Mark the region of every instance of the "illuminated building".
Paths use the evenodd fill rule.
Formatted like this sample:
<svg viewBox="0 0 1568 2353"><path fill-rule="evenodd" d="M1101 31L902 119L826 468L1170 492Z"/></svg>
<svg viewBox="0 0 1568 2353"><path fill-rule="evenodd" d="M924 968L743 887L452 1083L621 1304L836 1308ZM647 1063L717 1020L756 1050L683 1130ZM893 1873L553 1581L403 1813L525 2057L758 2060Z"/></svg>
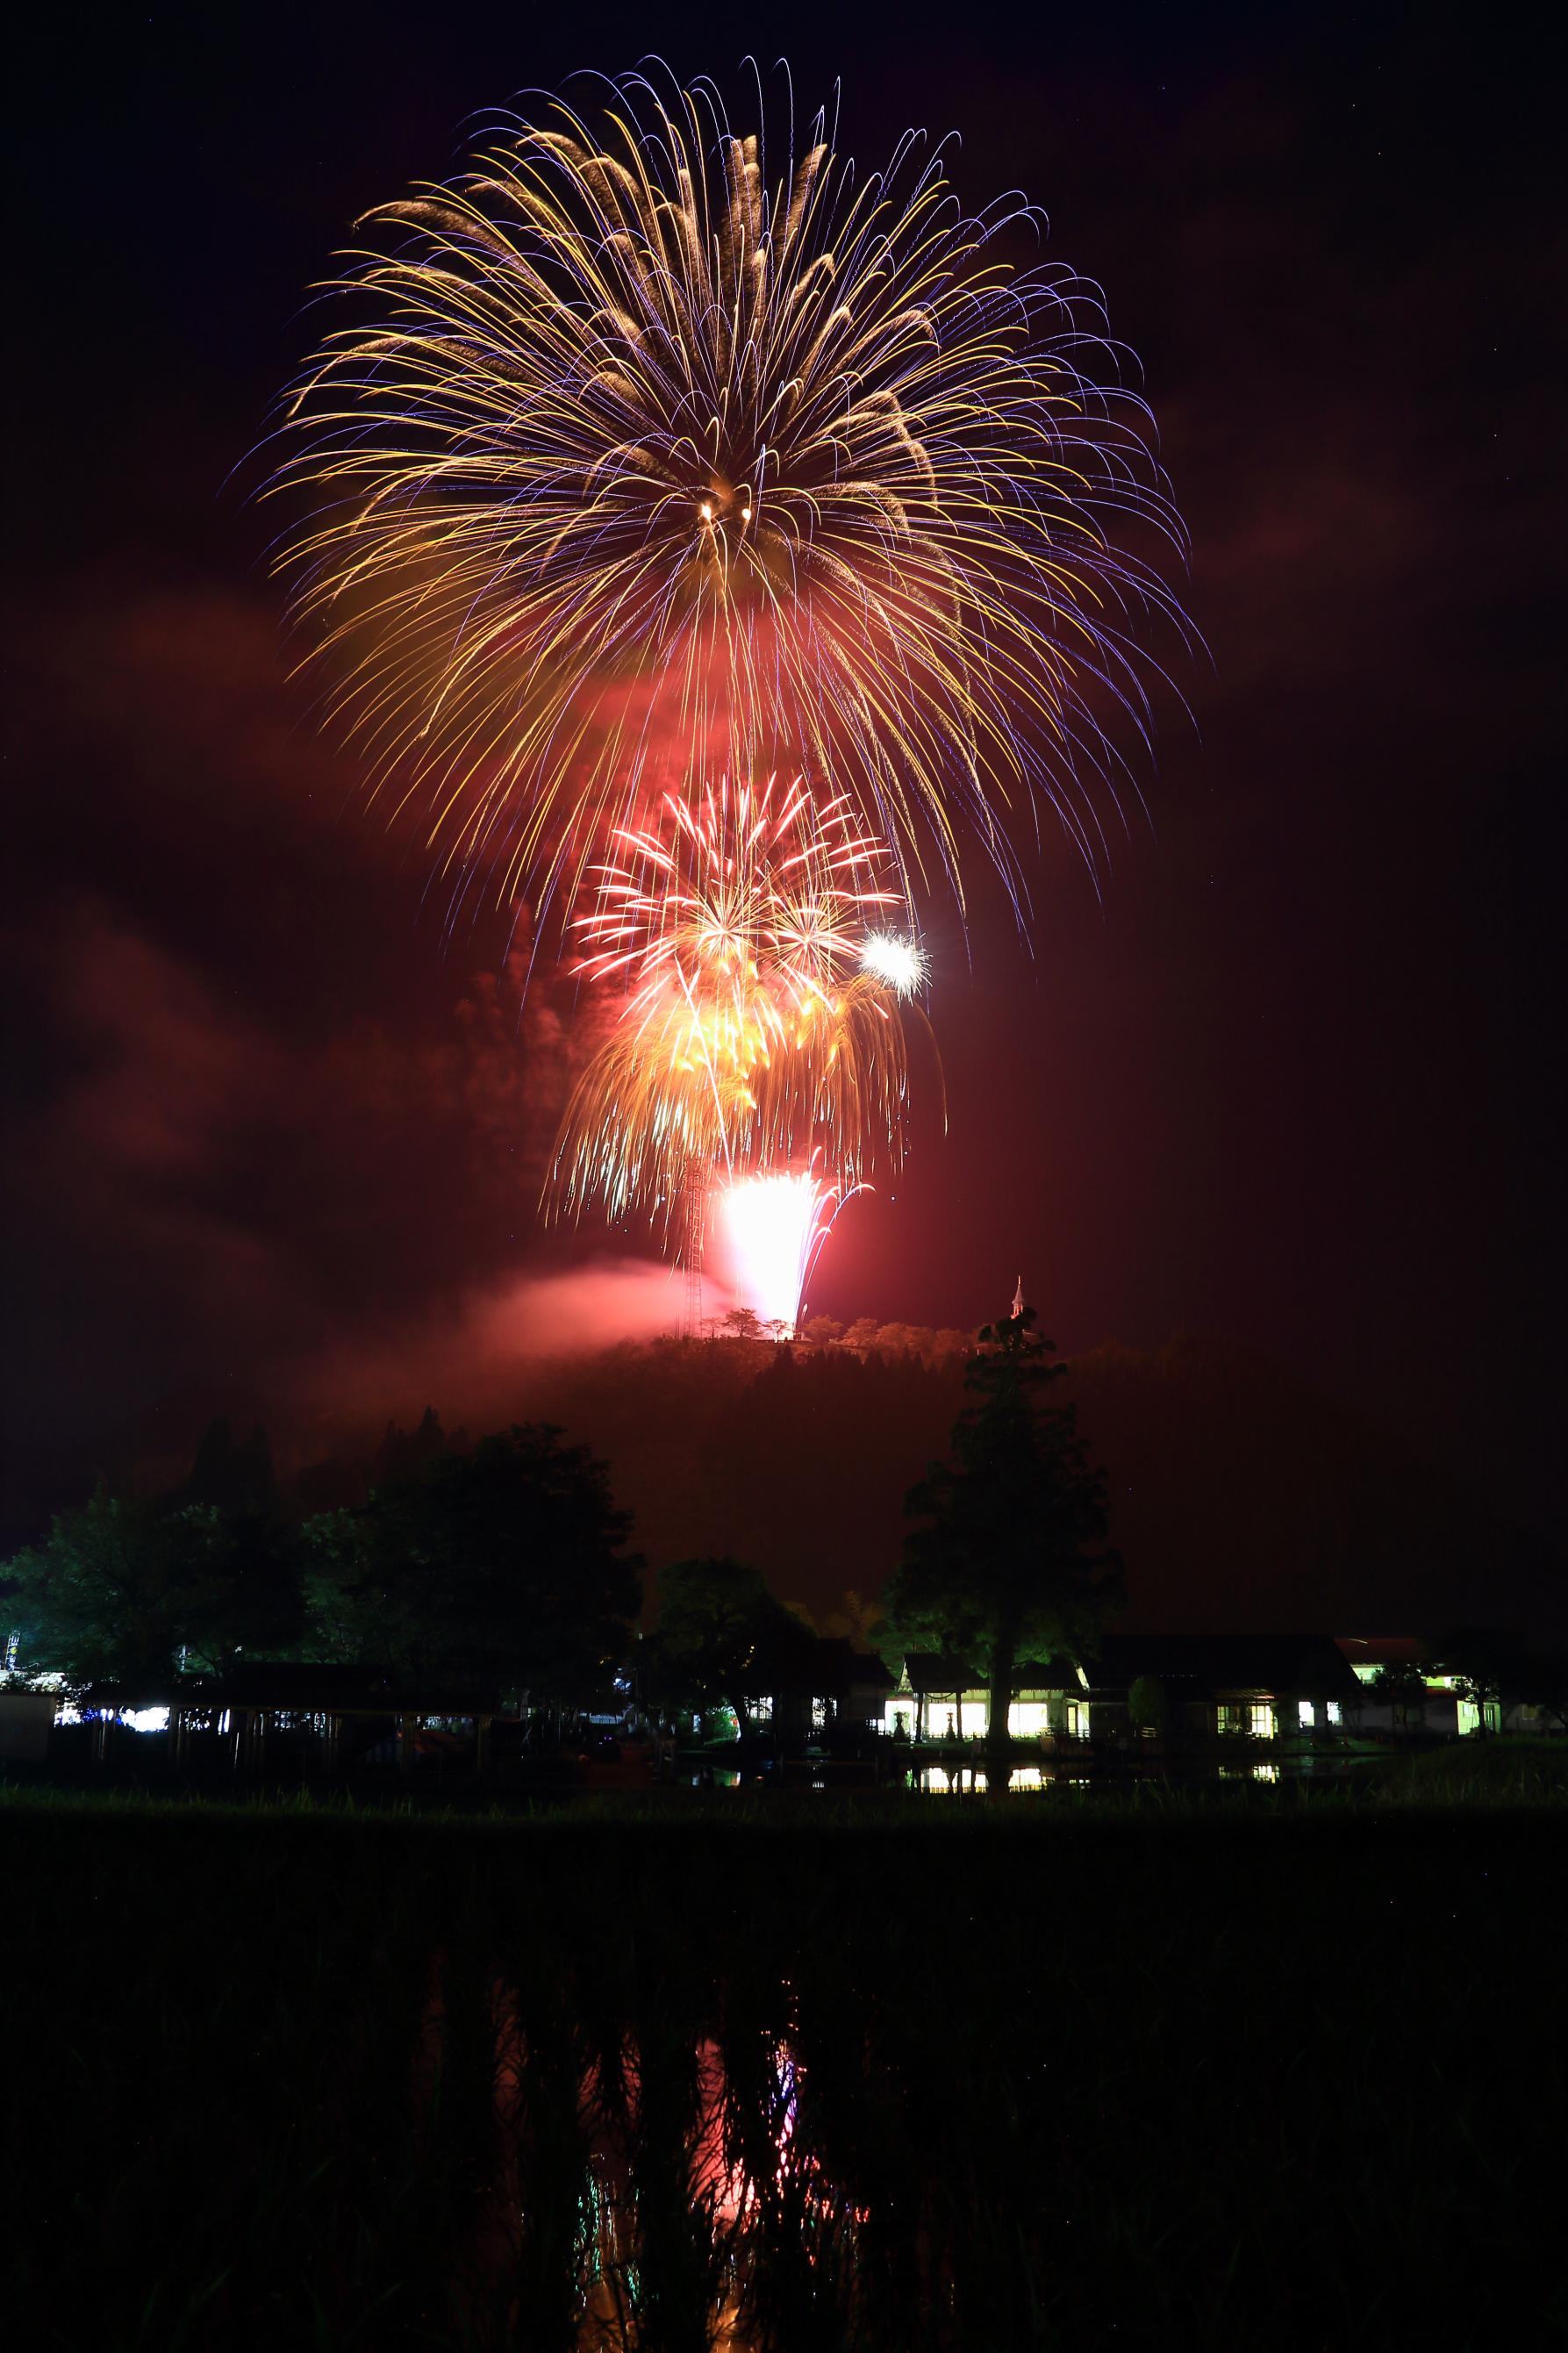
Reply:
<svg viewBox="0 0 1568 2353"><path fill-rule="evenodd" d="M1012 1737L1070 1744L1085 1738L1120 1745L1142 1736L1129 1703L1135 1684L1154 1686L1166 1734L1178 1741L1227 1736L1267 1740L1334 1730L1354 1715L1362 1690L1338 1643L1327 1636L1106 1635L1096 1657L1080 1664L1019 1662L1008 1721ZM944 1741L983 1737L989 1725L989 1698L983 1676L966 1662L933 1654L911 1653L883 1712L884 1728L918 1740Z"/></svg>

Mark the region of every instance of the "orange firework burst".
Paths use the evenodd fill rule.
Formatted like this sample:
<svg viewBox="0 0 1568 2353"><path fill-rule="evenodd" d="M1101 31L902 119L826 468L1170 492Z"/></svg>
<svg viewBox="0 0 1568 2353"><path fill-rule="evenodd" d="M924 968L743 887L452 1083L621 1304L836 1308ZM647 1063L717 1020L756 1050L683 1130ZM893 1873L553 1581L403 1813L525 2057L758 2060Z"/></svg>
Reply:
<svg viewBox="0 0 1568 2353"><path fill-rule="evenodd" d="M819 808L801 780L781 788L772 781L761 787L722 782L687 798L666 796L663 828L622 830L615 859L595 870L590 910L577 919L583 976L626 990L620 1019L574 1089L557 1146L552 1182L556 1198L574 1210L596 1198L615 1216L637 1204L668 1213L690 1168L785 1165L820 1149L841 1182L855 1183L878 1156L897 1163L909 1085L905 1016L899 991L878 969L861 968L871 921L879 939L899 896L878 882L886 856L858 829L853 808L842 797Z"/></svg>

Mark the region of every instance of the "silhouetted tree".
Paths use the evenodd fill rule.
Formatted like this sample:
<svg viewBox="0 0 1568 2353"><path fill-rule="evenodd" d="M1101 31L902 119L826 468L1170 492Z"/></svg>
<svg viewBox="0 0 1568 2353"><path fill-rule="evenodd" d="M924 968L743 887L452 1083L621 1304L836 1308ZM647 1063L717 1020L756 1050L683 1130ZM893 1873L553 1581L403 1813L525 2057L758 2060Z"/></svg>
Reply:
<svg viewBox="0 0 1568 2353"><path fill-rule="evenodd" d="M1380 1663L1368 1686L1371 1696L1390 1707L1393 1722L1407 1728L1413 1709L1424 1706L1427 1690L1426 1671L1417 1662L1406 1660L1394 1660Z"/></svg>
<svg viewBox="0 0 1568 2353"><path fill-rule="evenodd" d="M884 1612L880 1598L868 1598L853 1588L844 1588L837 1604L810 1620L826 1638L848 1640L855 1647L868 1651L876 1647Z"/></svg>
<svg viewBox="0 0 1568 2353"><path fill-rule="evenodd" d="M392 1421L388 1421L375 1464L372 1485L379 1490L419 1477L450 1451L439 1417L433 1408L427 1406L414 1433L406 1432Z"/></svg>
<svg viewBox="0 0 1568 2353"><path fill-rule="evenodd" d="M1168 1718L1168 1703L1165 1686L1158 1675L1145 1674L1135 1678L1128 1691L1128 1718L1135 1732L1159 1735L1164 1733Z"/></svg>
<svg viewBox="0 0 1568 2353"><path fill-rule="evenodd" d="M22 1631L21 1663L30 1670L57 1670L73 1683L104 1679L149 1692L164 1688L181 1666L219 1673L237 1651L273 1648L297 1632L297 1597L291 1546L285 1531L252 1514L225 1514L214 1505L121 1499L100 1493L88 1505L57 1518L47 1541L5 1565L16 1589L9 1608Z"/></svg>
<svg viewBox="0 0 1568 2353"><path fill-rule="evenodd" d="M930 1351L932 1335L930 1328L897 1322L878 1325L875 1335L875 1344L883 1353L918 1356Z"/></svg>
<svg viewBox="0 0 1568 2353"><path fill-rule="evenodd" d="M1478 1709L1477 1735L1487 1736L1486 1708L1500 1703L1505 1685L1517 1672L1524 1658L1524 1645L1518 1636L1499 1629L1464 1626L1443 1634L1432 1646L1435 1657L1458 1694Z"/></svg>
<svg viewBox="0 0 1568 2353"><path fill-rule="evenodd" d="M641 1646L638 1669L650 1698L703 1712L721 1703L731 1706L742 1725L747 1718L746 1673L761 1651L799 1633L798 1623L771 1593L758 1571L726 1556L673 1562L657 1575L659 1613L657 1630Z"/></svg>
<svg viewBox="0 0 1568 2353"><path fill-rule="evenodd" d="M975 1401L963 1412L952 1434L953 1464L937 1464L908 1498L907 1511L928 1524L909 1535L903 1562L884 1595L885 1613L909 1646L948 1651L981 1671L989 1687L988 1746L994 1767L1004 1766L1008 1751L1007 1721L1020 1662L1079 1658L1092 1647L1102 1619L1120 1599L1120 1562L1104 1546L1107 1524L1105 1484L1077 1436L1075 1408L1054 1399L1050 1390L1065 1371L1028 1310L984 1330L963 1384Z"/></svg>
<svg viewBox="0 0 1568 2353"><path fill-rule="evenodd" d="M1521 1657L1510 1676L1510 1688L1518 1697L1553 1721L1561 1731L1568 1732L1568 1653L1561 1651L1531 1652Z"/></svg>
<svg viewBox="0 0 1568 2353"><path fill-rule="evenodd" d="M247 1513L272 1519L278 1511L278 1488L267 1431L258 1424L245 1441L237 1441L226 1416L211 1420L200 1440L193 1466L183 1488L171 1500L176 1506L186 1504L215 1507L226 1516Z"/></svg>
<svg viewBox="0 0 1568 2353"><path fill-rule="evenodd" d="M342 1455L332 1455L301 1467L292 1480L290 1500L300 1518L307 1518L365 1501L371 1483L369 1466Z"/></svg>
<svg viewBox="0 0 1568 2353"><path fill-rule="evenodd" d="M226 1570L234 1599L229 1623L215 1625L205 1641L187 1644L194 1656L278 1651L293 1643L303 1623L300 1583L300 1552L297 1529L286 1522L280 1509L279 1486L266 1430L258 1423L245 1440L236 1440L228 1420L221 1417L207 1425L185 1483L163 1502L165 1512L194 1506L216 1510L222 1524Z"/></svg>
<svg viewBox="0 0 1568 2353"><path fill-rule="evenodd" d="M572 1700L625 1653L640 1597L640 1560L626 1553L631 1518L614 1505L605 1466L583 1448L563 1445L559 1429L537 1423L484 1438L465 1456L443 1451L420 1473L376 1490L363 1508L322 1516L307 1525L310 1644L315 1655L362 1660L417 1683L449 1675L487 1676L536 1699Z"/></svg>

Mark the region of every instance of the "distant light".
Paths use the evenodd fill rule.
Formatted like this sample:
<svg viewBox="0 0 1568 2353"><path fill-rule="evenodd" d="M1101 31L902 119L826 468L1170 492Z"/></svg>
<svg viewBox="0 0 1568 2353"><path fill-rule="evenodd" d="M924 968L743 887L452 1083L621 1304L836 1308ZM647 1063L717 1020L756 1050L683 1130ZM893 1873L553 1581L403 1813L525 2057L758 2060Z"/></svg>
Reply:
<svg viewBox="0 0 1568 2353"><path fill-rule="evenodd" d="M923 980L926 962L923 953L913 940L894 934L878 933L869 934L863 943L860 960L862 969L885 982L900 995L911 995Z"/></svg>

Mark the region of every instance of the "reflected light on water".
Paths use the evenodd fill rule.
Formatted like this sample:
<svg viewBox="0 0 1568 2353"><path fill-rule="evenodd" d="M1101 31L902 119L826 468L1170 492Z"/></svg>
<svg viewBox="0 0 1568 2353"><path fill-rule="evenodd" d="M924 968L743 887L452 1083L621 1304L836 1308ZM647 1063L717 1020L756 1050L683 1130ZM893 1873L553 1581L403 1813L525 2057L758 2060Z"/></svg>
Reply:
<svg viewBox="0 0 1568 2353"><path fill-rule="evenodd" d="M788 2031L754 2028L727 2045L714 2032L659 2052L626 2031L587 2055L577 2033L530 2037L515 1990L496 1972L485 2012L495 2153L452 2275L454 2316L477 2345L492 2341L486 2316L510 2310L517 2282L538 2277L541 2239L569 2306L566 2340L580 2353L640 2353L668 2343L668 2303L673 2289L682 2304L681 2341L706 2353L761 2353L765 2340L749 2323L760 2283L786 2242L810 2273L822 2264L840 2284L856 2277L858 2237L871 2215L833 2179L802 2123L806 2068ZM426 2124L440 2119L454 2027L444 1991L445 1953L432 1958L409 2084L416 2112ZM550 2109L556 2118L546 2143L537 2137ZM561 2136L562 2100L574 2128Z"/></svg>
<svg viewBox="0 0 1568 2353"><path fill-rule="evenodd" d="M703 2334L708 2353L755 2353L742 2319L752 2270L776 2239L781 2216L795 2230L845 2250L869 2216L836 2189L798 2131L803 2064L786 2038L773 2042L748 2113L735 2092L718 2040L703 2036L693 2049L695 2092L679 2171L686 2186L687 2224L710 2282L709 2321ZM648 2241L647 2187L638 2175L642 2152L640 2066L630 2037L618 2059L618 2096L608 2096L599 2070L585 2070L579 2108L592 2137L581 2202L578 2353L632 2353L651 2341L642 2310L651 2258L670 2253L667 2242L656 2250ZM661 2205L655 2226L668 2242L670 2217Z"/></svg>
<svg viewBox="0 0 1568 2353"><path fill-rule="evenodd" d="M909 1776L909 1786L922 1793L936 1795L984 1796L991 1793L992 1780L984 1767L928 1765L921 1767ZM1057 1788L1089 1786L1090 1776L1081 1773L1064 1773L1048 1767L1026 1766L1011 1767L1008 1777L1007 1794L1042 1792Z"/></svg>

